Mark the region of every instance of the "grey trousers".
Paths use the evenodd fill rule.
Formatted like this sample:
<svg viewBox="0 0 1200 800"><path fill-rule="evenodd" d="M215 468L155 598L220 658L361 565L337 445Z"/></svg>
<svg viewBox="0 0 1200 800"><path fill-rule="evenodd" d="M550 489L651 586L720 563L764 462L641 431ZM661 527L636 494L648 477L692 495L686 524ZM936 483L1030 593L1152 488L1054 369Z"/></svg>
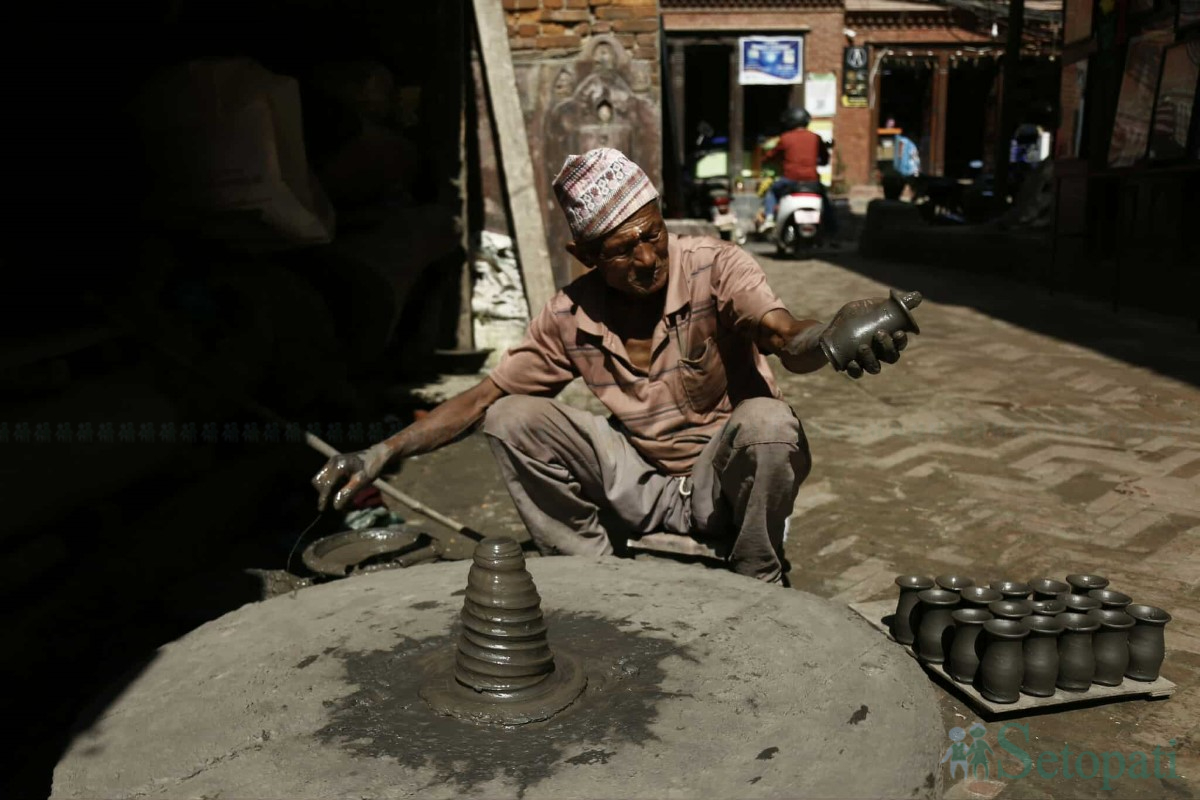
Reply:
<svg viewBox="0 0 1200 800"><path fill-rule="evenodd" d="M488 410L483 428L517 509L539 550L545 554L610 555L628 539L658 531L694 536L727 557L732 570L770 583L783 579L782 549L784 530L800 486L812 467L807 442L799 422L786 402L768 398L753 398L738 405L722 431L705 445L690 477L667 476L646 462L621 431L604 418L543 398L513 395L502 398Z"/></svg>

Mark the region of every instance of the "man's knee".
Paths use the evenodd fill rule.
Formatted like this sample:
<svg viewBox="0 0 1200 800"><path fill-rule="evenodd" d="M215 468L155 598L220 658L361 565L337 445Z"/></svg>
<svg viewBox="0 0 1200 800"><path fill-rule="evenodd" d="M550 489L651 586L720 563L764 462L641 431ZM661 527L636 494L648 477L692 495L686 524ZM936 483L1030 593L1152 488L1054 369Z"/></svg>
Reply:
<svg viewBox="0 0 1200 800"><path fill-rule="evenodd" d="M797 444L803 441L803 434L799 421L785 401L770 398L751 398L740 403L735 409L730 421L731 428L734 432L733 447L739 447L776 443Z"/></svg>
<svg viewBox="0 0 1200 800"><path fill-rule="evenodd" d="M521 395L508 395L493 403L486 413L482 429L485 434L512 444L516 444L523 441L543 427L542 423L554 407L551 399Z"/></svg>
<svg viewBox="0 0 1200 800"><path fill-rule="evenodd" d="M784 401L771 398L753 398L742 402L736 407L730 422L730 428L733 432L732 446L736 450L759 452L755 459L761 461L767 453L774 452L791 464L799 482L803 482L811 470L812 463L808 444L801 425L789 405ZM768 457L765 461L775 461Z"/></svg>

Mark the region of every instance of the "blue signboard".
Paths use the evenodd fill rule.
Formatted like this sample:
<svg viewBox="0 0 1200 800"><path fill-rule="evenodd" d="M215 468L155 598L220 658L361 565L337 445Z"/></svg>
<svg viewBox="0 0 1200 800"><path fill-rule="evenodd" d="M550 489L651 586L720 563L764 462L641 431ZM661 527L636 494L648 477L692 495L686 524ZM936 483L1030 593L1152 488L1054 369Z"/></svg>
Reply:
<svg viewBox="0 0 1200 800"><path fill-rule="evenodd" d="M799 84L803 82L803 36L773 36L769 37L744 37L740 39L741 67L739 81L740 85L776 85Z"/></svg>

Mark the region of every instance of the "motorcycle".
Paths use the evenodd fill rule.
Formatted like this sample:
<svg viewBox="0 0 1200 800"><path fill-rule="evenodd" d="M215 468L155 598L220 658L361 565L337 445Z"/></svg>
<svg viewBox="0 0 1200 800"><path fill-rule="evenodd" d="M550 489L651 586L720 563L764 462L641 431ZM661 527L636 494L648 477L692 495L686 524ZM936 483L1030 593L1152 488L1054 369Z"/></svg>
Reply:
<svg viewBox="0 0 1200 800"><path fill-rule="evenodd" d="M709 197L711 204L709 212L710 219L718 231L721 239L734 242L740 246L746 243L747 235L740 223L737 212L732 206L732 199L728 191L721 189L710 190Z"/></svg>
<svg viewBox="0 0 1200 800"><path fill-rule="evenodd" d="M698 125L698 136L695 141L686 193L686 202L689 216L698 219L707 219L713 223L721 238L741 245L745 244L747 236L738 214L732 203L728 158L728 140L724 137L715 136L711 127L706 122Z"/></svg>
<svg viewBox="0 0 1200 800"><path fill-rule="evenodd" d="M795 255L823 244L825 240L821 219L824 208L824 198L818 183L797 183L789 193L779 198L773 234L778 254L783 255Z"/></svg>

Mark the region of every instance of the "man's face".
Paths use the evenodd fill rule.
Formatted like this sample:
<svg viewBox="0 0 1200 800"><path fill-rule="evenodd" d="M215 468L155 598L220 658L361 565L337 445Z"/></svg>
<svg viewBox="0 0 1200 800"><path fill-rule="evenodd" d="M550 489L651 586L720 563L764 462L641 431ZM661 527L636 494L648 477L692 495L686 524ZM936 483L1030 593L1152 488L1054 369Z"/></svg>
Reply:
<svg viewBox="0 0 1200 800"><path fill-rule="evenodd" d="M607 285L615 290L634 297L648 297L662 290L668 282L669 249L666 226L656 202L651 202L640 209L614 230L596 240L582 244L571 243L567 249L587 267L600 270Z"/></svg>

